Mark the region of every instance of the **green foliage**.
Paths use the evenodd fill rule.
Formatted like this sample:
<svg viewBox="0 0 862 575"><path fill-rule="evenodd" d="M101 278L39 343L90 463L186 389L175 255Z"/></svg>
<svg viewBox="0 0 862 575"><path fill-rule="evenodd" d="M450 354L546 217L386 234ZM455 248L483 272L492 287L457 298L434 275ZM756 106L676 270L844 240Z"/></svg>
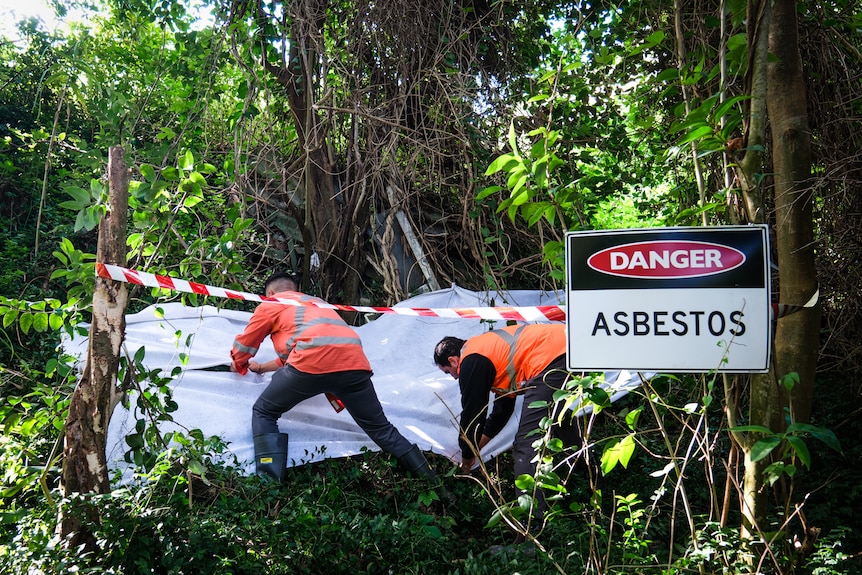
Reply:
<svg viewBox="0 0 862 575"><path fill-rule="evenodd" d="M674 563L675 568L681 570L707 570L711 573L729 574L746 572L752 559L751 554L745 542L740 540L739 529L724 527L714 522L707 522L687 547L682 555Z"/></svg>
<svg viewBox="0 0 862 575"><path fill-rule="evenodd" d="M744 425L731 431L755 434L754 458L774 458L767 472L773 487L804 494L807 524L828 527L817 541L806 545L794 533L808 534L795 512L771 522L769 550L752 547L737 536L738 508L719 524L733 445L723 426L721 387L713 377L661 376L613 405L595 376L577 378L555 399L565 410L577 404L592 408L583 423L588 446L601 458L596 467L555 439L550 417L535 436L544 447L536 475L509 478L506 454L488 464L488 477L454 478L446 462L433 461L459 504L451 507L424 483L404 480L388 457L378 454L295 467L284 487L243 476L220 438L206 438L197 430L162 435L156 425L173 420L172 374L146 367L140 351L123 361L122 379L137 425L126 441L134 477L105 496L60 498L57 486L58 440L75 377L70 359L57 354L57 340L87 313L94 282L95 227L105 212L104 154L110 145L124 144L132 171L130 263L146 271L245 289L269 260L256 225L285 214L253 212L245 202L258 186L288 185L255 162L268 155L279 172L295 158L297 135L280 85L263 74L243 75L233 63L255 71L262 49L277 52L276 43L246 42L252 20L233 21L235 60L228 60L225 38L216 30L194 30L184 2L107 2L90 27L55 37L28 23L21 29L27 44L0 43L0 350L0 467L4 471L0 501L0 571L12 573L309 573L332 572L413 573L750 572L753 559L770 569L823 574L858 572L858 522L859 481L855 415L843 380L817 393L824 406L816 425L793 422L782 432ZM466 211L477 224L485 282L495 288L526 277L522 262L542 250L541 275L563 280L563 231L696 224L703 215L724 224L738 191L724 180L728 147L745 130L748 98L732 91L720 97L718 50L692 27L688 54L678 67L668 5L661 3L573 4L517 3L494 5L498 20L463 9L463 15L491 21L475 27L478 68L456 52L454 40L430 29L430 36L454 48L413 88L401 53L367 41L374 29L352 45L345 31L362 17L329 22L325 37L346 59L323 57L327 82L316 96L334 137L326 141L340 175L368 162L377 143L346 136L354 129L380 135L370 116L336 113L338 99L374 113L407 88L433 102L425 118L451 118L469 126L450 138L449 124L394 124L412 140L423 130L434 134L433 147L471 152L441 160L404 146L392 152L380 174L402 176L443 208L440 220ZM96 531L103 554L93 561L55 540L57 504L83 511L99 509ZM728 1L727 68L732 87L742 85L747 71L746 2ZM551 506L535 534L539 547L491 549L526 525L537 489L546 489ZM846 2L816 8L837 26L828 33L852 43L858 20ZM459 75L483 88L455 93L427 88ZM176 296L161 290L136 290L136 306ZM706 173L705 198L700 199L691 167L696 158ZM538 238L535 253L515 235L517 221ZM720 28L715 14L697 13L712 37ZM327 15L355 15L356 5L333 3ZM459 202L475 185L486 186L465 210ZM513 49L518 67L495 67ZM829 426L842 421L843 449ZM514 253L515 272L496 262ZM801 566L793 543L811 553ZM54 259L32 249L39 238ZM281 33L273 20L265 31L273 39ZM807 439L816 438L829 450L813 449Z"/></svg>
<svg viewBox="0 0 862 575"><path fill-rule="evenodd" d="M144 366L145 350L142 346L136 351L133 358L121 357L118 380L125 382L130 389L125 398L128 403L135 398L135 408L131 411L136 420L134 430L127 434L125 440L129 448L124 457L128 463L133 463L146 472L150 472L160 459L169 451L174 434L170 433L163 435L159 428L160 424L173 421L172 413L178 409L177 403L173 400L171 386L174 380L181 372L183 368L175 367L169 376L163 376L160 368L151 369Z"/></svg>
<svg viewBox="0 0 862 575"><path fill-rule="evenodd" d="M776 433L763 426L755 425L739 426L728 430L732 432L751 432L763 435L753 445L751 451L751 461L759 461L768 457L778 448L782 447L776 461L772 462L764 471L770 484L778 480L783 473L792 477L796 472L796 466L792 463L797 459L805 468L810 468L811 462L810 450L804 440L805 435L814 437L838 453L842 452L841 447L835 434L830 430L809 424L791 423L784 432Z"/></svg>
<svg viewBox="0 0 862 575"><path fill-rule="evenodd" d="M78 213L73 231L77 232L83 229L89 231L97 227L100 220L107 212L108 193L104 185L99 180L91 179L89 191L76 186L67 186L65 191L74 199L59 203L58 207L70 209Z"/></svg>
<svg viewBox="0 0 862 575"><path fill-rule="evenodd" d="M91 302L95 284L95 254L86 253L74 247L71 241L66 238L62 238L59 243L59 250L53 252L54 257L60 262L61 266L52 273L50 279L63 279L67 287L67 295L70 305L76 305L80 301L82 306L87 305ZM75 321L68 321L67 325L74 325Z"/></svg>
<svg viewBox="0 0 862 575"><path fill-rule="evenodd" d="M44 533L51 528L50 518L22 524L14 546L0 544L0 567L8 570L27 565L39 566L47 572L75 568L101 573L127 573L160 572L210 574L221 573L321 573L353 573L458 573L463 560L459 548L466 542L464 527L457 524L457 510L445 510L439 502L423 503L427 487L422 480L405 480L388 456L370 453L345 461L331 460L292 468L284 486L239 474L224 445L190 434L135 483L115 487L111 493L102 496L74 497L62 503L87 518L86 509L98 509L101 520L92 526L102 544L96 572L87 558L49 546ZM548 573L545 561L519 562L529 569L523 573ZM202 460L206 466L205 474L183 462ZM493 541L494 533L484 541Z"/></svg>
<svg viewBox="0 0 862 575"><path fill-rule="evenodd" d="M639 564L648 565L656 560L655 556L651 554L649 549L651 542L646 534L646 527L648 516L647 511L640 507L643 503L636 494L615 495L617 513L621 516L623 526L621 547L623 560L628 564Z"/></svg>
<svg viewBox="0 0 862 575"><path fill-rule="evenodd" d="M855 569L847 569L854 557L842 550L843 543L849 535L847 527L838 527L831 533L817 540L814 551L803 567L802 572L812 575L839 575L862 572L862 564Z"/></svg>

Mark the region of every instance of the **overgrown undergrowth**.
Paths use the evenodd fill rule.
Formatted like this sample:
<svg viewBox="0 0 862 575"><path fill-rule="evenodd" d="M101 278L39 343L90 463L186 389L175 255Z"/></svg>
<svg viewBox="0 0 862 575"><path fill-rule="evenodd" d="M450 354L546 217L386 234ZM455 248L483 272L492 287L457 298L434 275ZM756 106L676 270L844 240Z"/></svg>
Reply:
<svg viewBox="0 0 862 575"><path fill-rule="evenodd" d="M64 548L53 536L57 512L44 501L31 500L26 512L11 523L6 516L0 551L0 573L184 574L332 574L381 573L405 574L684 573L692 572L725 573L743 572L744 559L735 530L705 524L697 546L676 546L673 563L666 563L669 523L653 516L647 528L649 498L630 490L646 488L639 469L602 478L597 492L590 493L578 476L570 479L570 493L555 504L553 517L535 535L537 544L513 545L515 534L501 524L487 526L496 509L495 491L512 496L511 458L507 453L489 462L486 475L458 476L448 460L428 455L441 481L436 485L405 475L390 456L376 452L293 467L283 485L240 473L216 442L208 444L222 464L204 456L200 475L189 471L187 453L163 458L149 474L98 497L66 499L59 504L73 507L84 518L88 509L98 509L99 521L90 525L99 540L100 551L94 556ZM820 541L808 565L796 571L821 575L862 572L841 544L856 540L848 528L837 528Z"/></svg>

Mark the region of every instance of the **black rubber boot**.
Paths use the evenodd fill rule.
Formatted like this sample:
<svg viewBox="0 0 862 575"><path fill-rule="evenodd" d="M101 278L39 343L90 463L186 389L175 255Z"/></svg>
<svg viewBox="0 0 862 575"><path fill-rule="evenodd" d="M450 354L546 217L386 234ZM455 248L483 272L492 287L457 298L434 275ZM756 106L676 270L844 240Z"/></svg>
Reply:
<svg viewBox="0 0 862 575"><path fill-rule="evenodd" d="M255 471L257 475L270 477L279 482L283 482L286 474L287 449L288 445L288 434L276 433L267 433L253 437L255 454Z"/></svg>
<svg viewBox="0 0 862 575"><path fill-rule="evenodd" d="M398 459L400 465L414 475L424 477L432 482L436 482L436 475L430 466L424 455L417 445L413 444L408 452Z"/></svg>
<svg viewBox="0 0 862 575"><path fill-rule="evenodd" d="M453 505L456 503L455 497L438 481L435 473L422 452L417 445L413 444L409 451L398 459L400 465L413 475L423 477L431 483L435 485L434 490L443 498Z"/></svg>

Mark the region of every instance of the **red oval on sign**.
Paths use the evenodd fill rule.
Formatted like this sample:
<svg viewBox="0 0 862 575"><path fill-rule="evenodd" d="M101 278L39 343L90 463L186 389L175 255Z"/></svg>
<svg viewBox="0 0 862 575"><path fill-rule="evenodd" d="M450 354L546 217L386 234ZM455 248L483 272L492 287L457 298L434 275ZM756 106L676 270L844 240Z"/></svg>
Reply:
<svg viewBox="0 0 862 575"><path fill-rule="evenodd" d="M595 253L588 258L587 263L591 268L601 273L617 276L644 279L677 279L707 276L729 271L742 265L746 259L745 254L735 248L707 242L684 240L660 240L634 243L611 247Z"/></svg>

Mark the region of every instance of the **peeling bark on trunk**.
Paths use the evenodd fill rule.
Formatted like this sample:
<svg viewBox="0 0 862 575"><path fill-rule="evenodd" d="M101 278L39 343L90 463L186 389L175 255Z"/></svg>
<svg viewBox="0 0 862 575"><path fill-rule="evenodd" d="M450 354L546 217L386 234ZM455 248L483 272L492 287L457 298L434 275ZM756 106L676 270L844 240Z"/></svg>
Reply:
<svg viewBox="0 0 862 575"><path fill-rule="evenodd" d="M124 338L126 309L128 298L126 284L97 277L93 299L93 313L86 364L80 380L72 396L65 426L65 442L61 484L65 496L107 493L110 487L106 458L106 438L111 414L119 399L117 377L121 348ZM125 266L129 176L122 147L117 146L110 149L108 166L109 186L109 210L99 225L97 256L99 262ZM66 509L60 519L60 535L70 548L82 547L87 551L96 551L96 541L87 527L88 522L98 519L98 510L85 504L84 508Z"/></svg>

